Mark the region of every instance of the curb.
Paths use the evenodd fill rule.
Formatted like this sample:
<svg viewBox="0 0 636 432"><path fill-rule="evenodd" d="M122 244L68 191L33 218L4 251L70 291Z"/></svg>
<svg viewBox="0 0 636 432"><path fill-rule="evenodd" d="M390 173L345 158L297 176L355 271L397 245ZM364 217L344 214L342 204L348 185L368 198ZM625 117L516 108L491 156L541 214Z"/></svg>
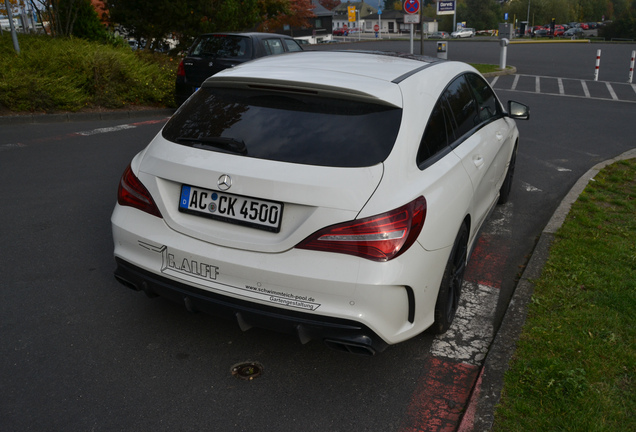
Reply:
<svg viewBox="0 0 636 432"><path fill-rule="evenodd" d="M78 121L91 121L106 120L129 119L150 116L157 116L164 115L169 116L173 114L176 109L151 109L147 110L119 111L109 111L89 113L72 113L50 114L33 114L9 116L0 116L0 125L5 125L51 123Z"/></svg>
<svg viewBox="0 0 636 432"><path fill-rule="evenodd" d="M501 324L481 369L481 388L477 389L473 388L473 392L466 408L466 412L473 410L474 416L472 424L465 424L466 418L462 419L458 430L469 430L474 432L491 431L494 424L494 417L495 409L500 400L504 382L504 375L507 369L516 349L516 343L523 328L534 287L532 280L539 278L549 255L549 251L556 233L565 220L573 204L591 180L606 166L621 160L636 158L636 147L614 158L607 160L596 165L581 176L561 203L542 232L529 261L518 283Z"/></svg>
<svg viewBox="0 0 636 432"><path fill-rule="evenodd" d="M590 39L572 39L568 40L527 40L511 41L510 44L539 44L570 43L591 43Z"/></svg>
<svg viewBox="0 0 636 432"><path fill-rule="evenodd" d="M487 78L498 76L515 74L518 72L517 71L516 67L512 66L507 66L505 70L496 71L494 72L489 72L481 75Z"/></svg>

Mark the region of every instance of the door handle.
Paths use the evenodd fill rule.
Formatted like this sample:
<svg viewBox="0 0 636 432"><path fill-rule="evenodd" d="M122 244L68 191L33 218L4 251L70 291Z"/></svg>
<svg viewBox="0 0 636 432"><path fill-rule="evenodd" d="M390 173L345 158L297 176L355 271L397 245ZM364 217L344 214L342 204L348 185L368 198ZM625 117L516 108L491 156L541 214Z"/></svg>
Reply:
<svg viewBox="0 0 636 432"><path fill-rule="evenodd" d="M474 155L472 159L476 167L479 168L484 164L484 160L482 156L480 155Z"/></svg>

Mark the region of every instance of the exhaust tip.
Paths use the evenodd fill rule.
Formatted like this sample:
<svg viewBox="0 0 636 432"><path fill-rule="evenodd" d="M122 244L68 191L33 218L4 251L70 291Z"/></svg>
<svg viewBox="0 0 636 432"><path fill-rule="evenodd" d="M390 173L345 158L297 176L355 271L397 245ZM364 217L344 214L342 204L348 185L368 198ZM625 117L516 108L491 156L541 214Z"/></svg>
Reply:
<svg viewBox="0 0 636 432"><path fill-rule="evenodd" d="M130 281L124 278L117 274L113 275L117 281L123 285L135 291L139 291L140 289L137 285Z"/></svg>
<svg viewBox="0 0 636 432"><path fill-rule="evenodd" d="M352 343L347 341L329 340L325 340L324 343L330 348L338 351L351 353L352 354L368 356L373 356L377 353L371 346L359 344Z"/></svg>

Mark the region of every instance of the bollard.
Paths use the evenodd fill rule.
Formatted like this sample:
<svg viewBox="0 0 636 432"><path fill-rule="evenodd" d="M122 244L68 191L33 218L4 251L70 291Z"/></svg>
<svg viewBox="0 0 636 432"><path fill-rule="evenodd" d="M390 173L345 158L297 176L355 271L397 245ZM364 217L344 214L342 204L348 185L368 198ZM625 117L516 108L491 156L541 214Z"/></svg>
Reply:
<svg viewBox="0 0 636 432"><path fill-rule="evenodd" d="M443 41L438 41L437 44L437 58L443 59L447 59L447 42Z"/></svg>
<svg viewBox="0 0 636 432"><path fill-rule="evenodd" d="M633 78L634 66L635 64L636 50L634 51L632 51L631 58L631 60L629 72L629 77L628 81L631 85Z"/></svg>
<svg viewBox="0 0 636 432"><path fill-rule="evenodd" d="M510 41L506 38L502 38L500 41L501 50L500 57L500 61L499 68L503 70L506 69L507 53L507 47Z"/></svg>
<svg viewBox="0 0 636 432"><path fill-rule="evenodd" d="M601 49L597 50L596 64L594 76L594 81L598 81L599 69L600 69L600 65Z"/></svg>

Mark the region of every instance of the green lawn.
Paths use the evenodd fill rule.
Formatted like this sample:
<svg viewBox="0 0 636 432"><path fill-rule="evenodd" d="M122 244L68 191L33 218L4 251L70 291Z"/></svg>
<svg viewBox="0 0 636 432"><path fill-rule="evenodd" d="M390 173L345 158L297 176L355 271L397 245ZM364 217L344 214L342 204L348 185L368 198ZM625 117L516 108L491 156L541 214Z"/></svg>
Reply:
<svg viewBox="0 0 636 432"><path fill-rule="evenodd" d="M536 282L528 317L510 368L506 374L502 400L496 412L494 431L636 431L636 159L614 163L603 169L587 187L571 210L562 228L558 231L542 276Z"/></svg>

